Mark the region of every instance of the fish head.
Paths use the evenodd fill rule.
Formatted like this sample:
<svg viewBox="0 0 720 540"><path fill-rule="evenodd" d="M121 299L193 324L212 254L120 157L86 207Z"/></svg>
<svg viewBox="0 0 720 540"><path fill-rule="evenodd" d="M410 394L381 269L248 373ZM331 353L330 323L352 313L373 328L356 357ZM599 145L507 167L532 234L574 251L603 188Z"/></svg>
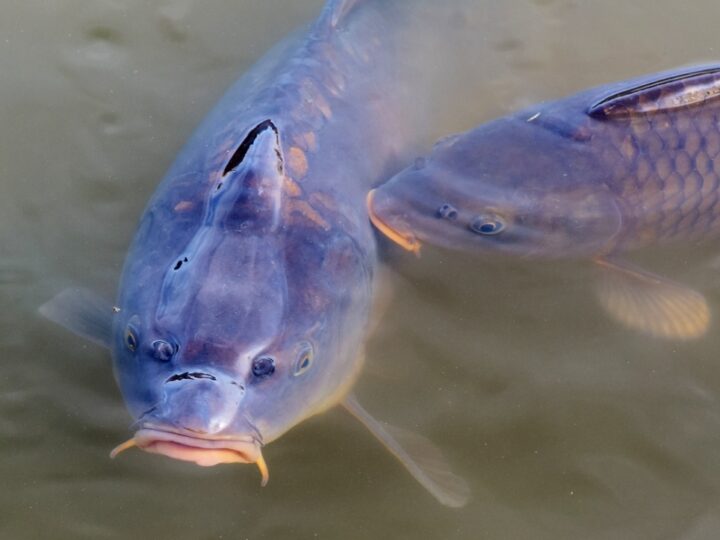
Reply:
<svg viewBox="0 0 720 540"><path fill-rule="evenodd" d="M602 170L586 140L578 131L554 129L511 117L489 123L465 134L452 136L438 143L428 157L421 159L369 194L368 205L371 218L381 231L408 249L415 251L425 242L453 249L473 251L496 251L523 256L561 257L594 254L610 243L620 229L620 212L614 197L603 181Z"/></svg>
<svg viewBox="0 0 720 540"><path fill-rule="evenodd" d="M295 220L284 208L282 155L275 127L265 127L244 141L243 154L203 196L207 203L194 222L177 229L164 225L175 215L167 196L156 198L143 218L160 226L141 225L124 270L111 344L117 381L138 429L132 443L146 450L203 465L230 462L262 462L261 447L311 415L339 402L358 373L371 296L372 255L341 227L320 227L305 220Z"/></svg>

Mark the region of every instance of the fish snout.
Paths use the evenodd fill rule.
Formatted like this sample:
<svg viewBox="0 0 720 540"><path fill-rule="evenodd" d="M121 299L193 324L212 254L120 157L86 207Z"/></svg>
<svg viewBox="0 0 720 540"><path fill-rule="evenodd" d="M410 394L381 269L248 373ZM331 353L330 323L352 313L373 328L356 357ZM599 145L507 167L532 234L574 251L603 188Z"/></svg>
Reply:
<svg viewBox="0 0 720 540"><path fill-rule="evenodd" d="M135 424L137 431L132 438L116 447L110 454L112 458L131 447L137 447L147 452L166 456L177 460L193 462L201 466L212 466L223 463L255 463L260 469L263 486L268 482L268 469L262 455L263 436L245 414L241 414L240 409L246 391L243 384L224 374L215 371L198 370L176 372L162 382L161 400L153 407L141 415Z"/></svg>
<svg viewBox="0 0 720 540"><path fill-rule="evenodd" d="M245 388L243 384L226 375L210 371L193 370L175 373L166 379L163 384L162 398L159 404L144 420L173 427L177 429L206 436L220 433L231 425L244 398Z"/></svg>
<svg viewBox="0 0 720 540"><path fill-rule="evenodd" d="M407 221L407 214L399 203L383 187L369 192L367 196L366 203L369 217L373 225L385 236L408 251L418 254L420 249L421 245Z"/></svg>

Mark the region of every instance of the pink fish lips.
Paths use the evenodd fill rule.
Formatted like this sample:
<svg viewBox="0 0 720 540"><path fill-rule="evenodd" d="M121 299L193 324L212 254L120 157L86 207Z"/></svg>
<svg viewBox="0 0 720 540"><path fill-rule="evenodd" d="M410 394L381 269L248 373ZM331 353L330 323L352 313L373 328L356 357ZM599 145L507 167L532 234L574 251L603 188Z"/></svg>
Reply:
<svg viewBox="0 0 720 540"><path fill-rule="evenodd" d="M147 452L159 454L175 459L193 462L198 465L207 467L225 463L256 463L262 476L261 485L265 487L269 478L269 472L261 452L261 445L256 439L249 437L240 439L236 438L206 438L146 427L137 431L134 437L114 448L110 454L110 458L114 458L120 453L135 446Z"/></svg>

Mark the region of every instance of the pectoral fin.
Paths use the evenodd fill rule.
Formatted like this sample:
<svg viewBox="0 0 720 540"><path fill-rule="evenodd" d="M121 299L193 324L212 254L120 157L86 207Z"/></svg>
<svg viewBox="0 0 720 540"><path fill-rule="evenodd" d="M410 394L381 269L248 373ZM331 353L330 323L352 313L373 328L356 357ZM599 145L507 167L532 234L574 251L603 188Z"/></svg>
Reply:
<svg viewBox="0 0 720 540"><path fill-rule="evenodd" d="M710 320L710 309L703 295L692 289L667 279L630 266L602 259L595 260L602 272L596 288L597 295L601 304L612 317L629 327L654 336L672 339L691 339L700 337L707 331Z"/></svg>
<svg viewBox="0 0 720 540"><path fill-rule="evenodd" d="M44 317L78 335L106 348L110 348L113 309L111 304L94 293L88 290L80 288L68 288L40 307L39 311Z"/></svg>
<svg viewBox="0 0 720 540"><path fill-rule="evenodd" d="M452 507L462 507L467 503L470 493L469 487L465 481L453 473L439 450L428 440L418 435L402 429L378 422L361 406L353 395L349 395L343 403L344 407L368 429L406 468L418 482L422 485L442 504Z"/></svg>

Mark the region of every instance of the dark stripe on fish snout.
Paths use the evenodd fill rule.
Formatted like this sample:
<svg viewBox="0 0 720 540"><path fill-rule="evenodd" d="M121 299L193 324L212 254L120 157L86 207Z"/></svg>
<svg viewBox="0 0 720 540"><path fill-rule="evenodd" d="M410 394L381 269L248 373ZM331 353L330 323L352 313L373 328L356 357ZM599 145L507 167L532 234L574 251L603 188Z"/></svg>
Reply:
<svg viewBox="0 0 720 540"><path fill-rule="evenodd" d="M183 372L185 373L177 374L173 375L166 380L166 383L184 380L202 379L217 380L215 376L207 373L197 372Z"/></svg>
<svg viewBox="0 0 720 540"><path fill-rule="evenodd" d="M269 128L273 130L277 138L278 135L278 131L276 127L270 119L269 119L262 122L255 127L250 132L239 146L228 162L221 176L225 176L230 172L236 168L243 160L248 151L260 133ZM279 155L279 159L278 168L280 172L282 169L282 162Z"/></svg>

